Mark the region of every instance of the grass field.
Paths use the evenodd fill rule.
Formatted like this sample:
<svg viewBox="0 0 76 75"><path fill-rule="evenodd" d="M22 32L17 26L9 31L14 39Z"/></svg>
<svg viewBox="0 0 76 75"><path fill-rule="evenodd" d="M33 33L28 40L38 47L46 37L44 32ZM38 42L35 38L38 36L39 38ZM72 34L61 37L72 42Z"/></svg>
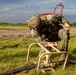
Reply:
<svg viewBox="0 0 76 75"><path fill-rule="evenodd" d="M26 38L14 39L9 38L11 39L2 38L4 39L0 39L0 73L10 70L23 66L27 65L26 64L26 61L27 49L30 44L37 41L33 40L35 39ZM46 74L44 74L40 71L39 70L39 75L76 75L76 65L74 64L69 64L67 65L65 70L62 70L62 66L59 66L55 68L56 71L55 72L51 71L47 71ZM70 41L69 42L69 59L76 60L76 43L75 39L76 41L76 37L71 37ZM37 61L38 55L38 53L40 49L38 46L33 46L31 50L30 55L31 59L30 57L30 62L34 62ZM36 70L37 69L35 69L28 71L24 71L17 74L15 75L37 75ZM60 45L60 42L57 43ZM58 48L60 48L59 46Z"/></svg>
<svg viewBox="0 0 76 75"><path fill-rule="evenodd" d="M27 24L23 23L25 24L19 23L16 24L12 23L1 23L0 21L0 28L4 28L5 26L5 28L16 27L16 28L19 27L27 27Z"/></svg>

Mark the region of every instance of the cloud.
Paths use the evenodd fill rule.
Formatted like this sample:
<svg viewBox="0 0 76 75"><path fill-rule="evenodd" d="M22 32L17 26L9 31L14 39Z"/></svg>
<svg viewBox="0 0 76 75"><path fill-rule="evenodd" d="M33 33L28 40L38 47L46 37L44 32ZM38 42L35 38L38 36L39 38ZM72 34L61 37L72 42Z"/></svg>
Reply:
<svg viewBox="0 0 76 75"><path fill-rule="evenodd" d="M41 0L40 2L40 0L36 3L40 4L44 4L51 3L57 3L65 1L63 0Z"/></svg>
<svg viewBox="0 0 76 75"><path fill-rule="evenodd" d="M0 0L0 4L2 5L15 4L19 4L28 5L26 4L30 5L31 3L31 5L36 4L43 4L52 3L57 2L55 3L59 2L63 2L65 0Z"/></svg>
<svg viewBox="0 0 76 75"><path fill-rule="evenodd" d="M0 5L2 5L13 4L21 3L26 0L0 0Z"/></svg>
<svg viewBox="0 0 76 75"><path fill-rule="evenodd" d="M0 5L0 13L3 13L1 12L5 13L9 12L10 13L23 13L31 11L35 11L39 9L39 7L31 5L22 5L25 3L21 4L11 4L7 3L9 4L6 3L6 5ZM24 1L25 0L23 0L23 1ZM28 1L27 0L27 2L28 2Z"/></svg>
<svg viewBox="0 0 76 75"><path fill-rule="evenodd" d="M6 22L10 23L8 22L15 23L19 23L20 22L25 23L25 20L29 19L30 17L36 13L37 9L39 9L39 7L33 6L27 6L13 5L7 5L6 7L4 6L0 7L0 22Z"/></svg>
<svg viewBox="0 0 76 75"><path fill-rule="evenodd" d="M25 24L25 20L29 19L31 16L37 13L41 13L46 12L53 11L54 8L56 4L61 2L62 3L63 3L65 7L63 13L69 13L67 14L74 13L76 12L75 8L76 6L76 4L68 4L70 3L63 0L0 0L0 21L9 22L13 22L11 23L15 22L14 23L20 22L24 22Z"/></svg>

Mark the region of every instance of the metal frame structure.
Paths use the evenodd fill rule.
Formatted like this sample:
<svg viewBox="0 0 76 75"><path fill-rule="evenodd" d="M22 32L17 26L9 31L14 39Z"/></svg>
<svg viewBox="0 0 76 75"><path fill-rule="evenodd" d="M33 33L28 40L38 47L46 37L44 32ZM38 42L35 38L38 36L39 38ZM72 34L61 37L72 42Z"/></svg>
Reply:
<svg viewBox="0 0 76 75"><path fill-rule="evenodd" d="M42 53L39 58L38 61L37 67L37 71L38 71L40 67L39 68L40 64L42 57L44 57L46 55L51 55L60 54L64 54L65 52L66 56L65 60L63 64L63 69L65 69L68 57L68 52L64 51L61 51L56 48L56 46L55 48L51 42L41 42L39 43L33 43L28 47L28 51L26 61L28 64L29 60L29 56L30 50L33 45L37 45L42 48L45 52L46 53ZM49 44L49 48L50 46L53 50L54 48L54 52L51 52L47 50L44 46L44 44L45 44L48 43ZM55 71L54 68L50 67L49 68L41 69L44 71L50 69L53 71ZM52 58L51 60L53 60ZM51 63L50 62L50 64L51 64Z"/></svg>
<svg viewBox="0 0 76 75"><path fill-rule="evenodd" d="M64 8L64 4L63 6L62 3L59 3L59 5L58 3L54 9L54 12L53 12L41 13L44 15L49 15L54 14L61 15L62 17L62 12ZM60 12L61 13L57 13L56 11L57 7L62 7L62 8Z"/></svg>

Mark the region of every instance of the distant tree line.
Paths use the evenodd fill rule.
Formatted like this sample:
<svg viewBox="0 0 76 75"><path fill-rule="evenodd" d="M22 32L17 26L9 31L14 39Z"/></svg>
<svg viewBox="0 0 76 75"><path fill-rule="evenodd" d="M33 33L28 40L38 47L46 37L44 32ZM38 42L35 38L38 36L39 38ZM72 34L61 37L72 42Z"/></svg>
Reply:
<svg viewBox="0 0 76 75"><path fill-rule="evenodd" d="M0 26L6 27L9 26L14 26L12 27L17 26L26 27L28 25L25 23L10 23L0 22Z"/></svg>
<svg viewBox="0 0 76 75"><path fill-rule="evenodd" d="M0 26L25 26L23 27L27 26L27 23L10 23L0 22ZM69 23L71 27L72 26L76 26L76 22L72 22L74 23Z"/></svg>
<svg viewBox="0 0 76 75"><path fill-rule="evenodd" d="M76 26L76 22L73 22L72 25L75 26Z"/></svg>

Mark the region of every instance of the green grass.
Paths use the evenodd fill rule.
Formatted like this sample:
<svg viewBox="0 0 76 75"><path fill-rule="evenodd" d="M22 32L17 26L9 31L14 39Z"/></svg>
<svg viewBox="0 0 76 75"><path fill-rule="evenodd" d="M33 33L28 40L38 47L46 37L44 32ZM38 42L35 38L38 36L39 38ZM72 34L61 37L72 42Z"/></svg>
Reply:
<svg viewBox="0 0 76 75"><path fill-rule="evenodd" d="M73 28L76 28L76 25L72 26L69 27Z"/></svg>
<svg viewBox="0 0 76 75"><path fill-rule="evenodd" d="M33 43L37 42L33 39L27 38L13 39L7 39L3 38L5 39L0 39L0 73L3 72L14 69L19 67L24 66L28 63L26 63L26 58L28 46L32 43ZM63 65L59 66L55 68L56 71L55 72L51 71L47 71L46 74L43 74L40 69L39 74L40 75L76 75L76 65L72 64L69 64L67 65L65 70L62 69ZM75 42L76 38L76 37L71 37L71 38L69 42L69 59L76 60L76 40ZM40 49L38 46L34 46L31 48L30 57L30 62L34 62L37 61L38 57L38 53ZM24 71L17 74L15 75L37 75L36 69L35 69L28 71ZM58 42L58 46L59 44L58 48L60 48L60 42Z"/></svg>
<svg viewBox="0 0 76 75"><path fill-rule="evenodd" d="M28 27L28 25L24 23L25 24L19 23L16 24L12 23L0 23L0 28L4 28L5 26L5 28L14 27Z"/></svg>

